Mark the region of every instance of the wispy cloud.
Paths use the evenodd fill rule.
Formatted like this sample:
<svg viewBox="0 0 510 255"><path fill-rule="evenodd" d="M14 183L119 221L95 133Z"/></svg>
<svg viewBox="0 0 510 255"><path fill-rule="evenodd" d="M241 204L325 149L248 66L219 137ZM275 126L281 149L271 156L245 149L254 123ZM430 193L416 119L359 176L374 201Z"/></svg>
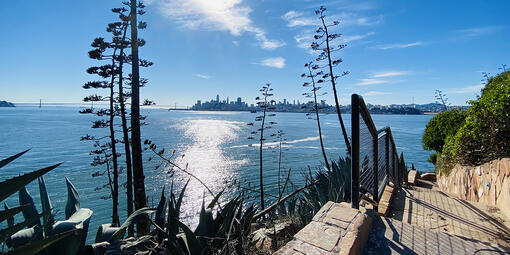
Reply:
<svg viewBox="0 0 510 255"><path fill-rule="evenodd" d="M282 69L281 68L285 67L285 59L281 57L273 57L275 58L270 58L264 59L258 63L259 65L271 67L278 68Z"/></svg>
<svg viewBox="0 0 510 255"><path fill-rule="evenodd" d="M298 35L294 36L294 38L299 48L306 49L310 54L314 54L314 52L311 48L310 46L311 44L314 40L314 34L312 30L308 30L310 31L304 31ZM370 32L363 34L352 35L346 34L348 35L343 35L339 38L339 42L344 43L349 43L354 41L358 41L375 34L374 32Z"/></svg>
<svg viewBox="0 0 510 255"><path fill-rule="evenodd" d="M355 85L360 86L364 86L382 84L390 83L396 81L390 80L388 78L406 75L410 72L406 71L385 71L383 72L377 72L370 74L368 78L360 79L360 81Z"/></svg>
<svg viewBox="0 0 510 255"><path fill-rule="evenodd" d="M388 71L384 72L380 72L374 73L370 76L372 77L377 78L382 78L391 77L400 76L408 74L408 72L406 71Z"/></svg>
<svg viewBox="0 0 510 255"><path fill-rule="evenodd" d="M374 91L369 91L365 93L364 92L363 96L373 96L388 95L393 94L390 92Z"/></svg>
<svg viewBox="0 0 510 255"><path fill-rule="evenodd" d="M363 78L365 79L360 79L360 82L356 83L356 85L361 86L373 85L389 83L391 81L381 79L367 78Z"/></svg>
<svg viewBox="0 0 510 255"><path fill-rule="evenodd" d="M382 21L383 17L382 15L366 17L365 16L361 16L355 13L348 12L345 12L335 15L328 16L327 23L331 23L331 21L336 20L340 21L340 25L343 27L356 25L361 26L372 26L378 24ZM304 13L292 10L281 16L283 20L287 22L287 27L313 26L321 25L320 19L315 15L305 15Z"/></svg>
<svg viewBox="0 0 510 255"><path fill-rule="evenodd" d="M286 43L282 41L274 40L265 40L267 41L263 41L261 47L265 49L273 50L286 45Z"/></svg>
<svg viewBox="0 0 510 255"><path fill-rule="evenodd" d="M251 9L241 0L152 0L152 3L157 5L162 14L170 19L186 28L195 30L218 31L225 31L235 36L239 36L245 33L251 34L260 42L260 46L265 49L275 49L286 44L277 40L272 40L268 39L264 30L254 24L250 17Z"/></svg>
<svg viewBox="0 0 510 255"><path fill-rule="evenodd" d="M454 88L451 89L447 91L448 93L455 94L469 94L476 93L480 92L484 85L480 84L478 85L473 85L464 87Z"/></svg>
<svg viewBox="0 0 510 255"><path fill-rule="evenodd" d="M457 32L460 36L469 37L476 37L486 35L502 29L504 27L500 26L486 26L482 27L475 27L471 28L463 29L456 30L456 34Z"/></svg>
<svg viewBox="0 0 510 255"><path fill-rule="evenodd" d="M376 34L373 32L368 32L368 33L356 35L343 35L340 37L340 41L343 43L348 43L354 41L360 40L365 38L367 37Z"/></svg>
<svg viewBox="0 0 510 255"><path fill-rule="evenodd" d="M417 42L408 43L396 44L376 45L375 48L382 50L395 49L407 48L412 47L419 46L423 45L423 42L419 42L419 41Z"/></svg>
<svg viewBox="0 0 510 255"><path fill-rule="evenodd" d="M210 79L211 77L211 76L203 74L195 74L196 77L204 79Z"/></svg>

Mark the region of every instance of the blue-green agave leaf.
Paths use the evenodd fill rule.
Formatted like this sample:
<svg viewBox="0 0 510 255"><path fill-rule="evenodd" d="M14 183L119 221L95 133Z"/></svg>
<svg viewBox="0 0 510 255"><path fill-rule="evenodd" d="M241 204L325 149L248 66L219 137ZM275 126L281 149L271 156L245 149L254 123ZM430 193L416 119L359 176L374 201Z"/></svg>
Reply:
<svg viewBox="0 0 510 255"><path fill-rule="evenodd" d="M30 150L31 149L28 149L24 151L9 157L0 161L0 168L1 168L8 164L17 158L21 156Z"/></svg>
<svg viewBox="0 0 510 255"><path fill-rule="evenodd" d="M41 203L43 214L43 222L45 234L49 232L54 222L54 218L52 212L53 209L50 198L47 191L43 176L42 176L38 178L39 189L40 193Z"/></svg>
<svg viewBox="0 0 510 255"><path fill-rule="evenodd" d="M26 188L27 187L23 187L19 192L19 204L23 205L27 205L22 211L22 213L25 219L26 220L30 219L38 215L39 215L35 206L33 199ZM35 225L40 225L40 221L38 219L38 221L33 224ZM33 225L28 226L32 228Z"/></svg>
<svg viewBox="0 0 510 255"><path fill-rule="evenodd" d="M20 231L29 226L32 226L39 222L39 218L43 215L37 215L35 216L22 222L16 224L11 227L8 227L4 229L0 229L0 242L3 242L13 235ZM33 228L37 228L37 224L36 226Z"/></svg>
<svg viewBox="0 0 510 255"><path fill-rule="evenodd" d="M0 182L0 187L2 187L0 190L0 201L4 200L11 195L18 191L26 185L44 174L52 170L63 163L59 163L52 166L44 168L19 176L14 177L10 179Z"/></svg>
<svg viewBox="0 0 510 255"><path fill-rule="evenodd" d="M6 253L8 255L34 255L47 248L56 242L63 239L73 235L80 236L82 229L76 229L70 231L48 237L43 239L30 242L23 246L17 248Z"/></svg>
<svg viewBox="0 0 510 255"><path fill-rule="evenodd" d="M114 240L118 240L122 238L124 235L128 227L136 223L144 218L149 214L153 213L157 210L153 208L149 208L145 207L138 210L132 213L120 227L111 237L109 240L110 242Z"/></svg>
<svg viewBox="0 0 510 255"><path fill-rule="evenodd" d="M14 218L13 216L17 214L29 205L24 205L17 207L13 208L9 208L7 204L5 202L4 205L4 209L6 210L0 211L0 222L2 222L5 220L7 220L8 227L14 225Z"/></svg>
<svg viewBox="0 0 510 255"><path fill-rule="evenodd" d="M202 254L203 249L196 235L183 223L179 221L178 223L180 228L182 229L186 237L185 242L186 240L186 246L187 246L189 250L189 254L194 255L198 255Z"/></svg>
<svg viewBox="0 0 510 255"><path fill-rule="evenodd" d="M108 223L110 224L104 224L100 225L96 234L95 243L97 243L109 240L114 233L120 229L120 227L112 227L112 224Z"/></svg>
<svg viewBox="0 0 510 255"><path fill-rule="evenodd" d="M81 208L79 195L75 187L74 186L66 176L65 180L66 180L68 196L67 199L65 211L66 219L68 219L76 212Z"/></svg>

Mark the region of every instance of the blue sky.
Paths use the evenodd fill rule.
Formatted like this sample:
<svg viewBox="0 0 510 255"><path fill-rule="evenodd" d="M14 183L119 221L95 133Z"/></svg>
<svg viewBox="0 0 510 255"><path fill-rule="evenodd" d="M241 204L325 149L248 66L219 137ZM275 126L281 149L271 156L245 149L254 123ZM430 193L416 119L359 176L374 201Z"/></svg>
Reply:
<svg viewBox="0 0 510 255"><path fill-rule="evenodd" d="M251 103L262 83L273 83L277 101L284 98L303 101L300 74L305 71L302 64L314 58L308 46L318 21L313 11L324 3L329 17L341 21L337 31L348 46L337 55L345 60L335 71L350 71L349 75L339 81L340 103L348 105L351 92L361 94L369 104L409 103L433 103L436 88L445 91L453 105L461 105L479 93L483 71L496 74L501 64L510 64L509 0L487 1L417 1L382 1L246 0L151 0L147 2L147 14L141 18L148 22L148 29L139 33L148 43L140 51L141 56L154 62L154 66L141 71L142 76L149 79L149 84L142 91L142 98L149 98L161 105L192 105L197 99L208 100L219 94L223 98L240 96ZM106 36L105 25L117 18L109 10L120 5L120 1L104 0L70 1L64 0L38 1L4 1L0 10L0 17L2 60L0 64L0 100L19 102L66 102L77 103L90 92L81 88L82 83L95 78L85 73L86 68L97 63L87 58L90 42L97 36ZM331 95L324 98L332 104ZM329 93L330 86L324 86Z"/></svg>

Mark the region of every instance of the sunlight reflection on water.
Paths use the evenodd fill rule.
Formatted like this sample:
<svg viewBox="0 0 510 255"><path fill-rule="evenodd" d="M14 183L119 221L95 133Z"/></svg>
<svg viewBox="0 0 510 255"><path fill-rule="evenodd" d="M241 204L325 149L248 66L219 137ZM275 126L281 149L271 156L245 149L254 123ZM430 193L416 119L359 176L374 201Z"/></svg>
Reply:
<svg viewBox="0 0 510 255"><path fill-rule="evenodd" d="M249 162L249 159L236 159L229 155L225 151L225 145L238 139L241 127L245 123L241 122L221 120L199 119L185 121L185 122L171 127L182 130L183 135L190 141L179 154L175 162L180 166L187 166L187 170L202 181L216 194L227 185L229 181L236 179L238 173L234 171ZM204 194L204 187L197 181L192 179L188 185L185 195L186 204L183 204L183 215L192 226L196 225L198 219L191 217L198 212L205 195L206 203L213 198L208 194ZM176 169L176 177L186 180L190 177L186 174Z"/></svg>

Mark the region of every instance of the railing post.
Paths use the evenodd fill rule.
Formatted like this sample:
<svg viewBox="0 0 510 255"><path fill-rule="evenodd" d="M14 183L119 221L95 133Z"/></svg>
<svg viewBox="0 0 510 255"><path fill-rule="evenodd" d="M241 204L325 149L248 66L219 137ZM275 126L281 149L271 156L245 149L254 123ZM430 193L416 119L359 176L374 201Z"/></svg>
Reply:
<svg viewBox="0 0 510 255"><path fill-rule="evenodd" d="M359 136L359 96L354 93L351 97L351 139L352 143L351 150L352 150L351 157L351 198L352 208L359 209L359 191L360 187L359 180L359 159L360 155Z"/></svg>
<svg viewBox="0 0 510 255"><path fill-rule="evenodd" d="M378 165L379 161L378 156L378 134L372 137L374 138L372 139L373 143L373 156L374 160L373 163L374 183L374 190L373 195L374 201L378 202L379 201L378 194L379 191L378 186L379 182L378 177Z"/></svg>
<svg viewBox="0 0 510 255"><path fill-rule="evenodd" d="M389 157L389 140L390 142L389 135L389 128L385 130L385 165L386 175L389 182L390 174Z"/></svg>

